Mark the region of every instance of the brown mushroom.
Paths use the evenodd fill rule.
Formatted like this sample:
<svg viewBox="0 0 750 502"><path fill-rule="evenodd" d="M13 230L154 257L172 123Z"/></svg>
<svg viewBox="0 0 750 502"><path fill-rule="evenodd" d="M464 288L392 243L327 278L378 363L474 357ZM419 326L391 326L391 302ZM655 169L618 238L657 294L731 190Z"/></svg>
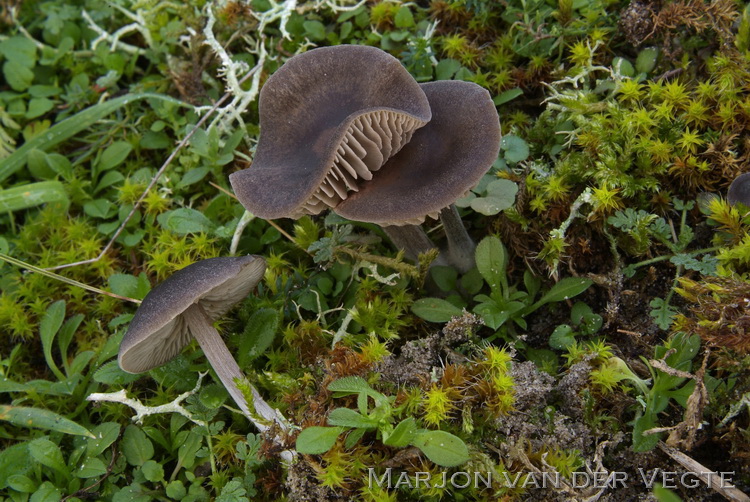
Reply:
<svg viewBox="0 0 750 502"><path fill-rule="evenodd" d="M432 118L428 124L414 133L410 142L384 165L373 179L361 185L359 191L337 205L334 210L340 215L352 220L375 223L385 226L392 225L419 224L428 216L442 219L448 241L450 261L464 272L473 266L473 242L462 223L453 203L476 185L498 157L501 135L498 115L489 93L477 84L460 81L440 81L420 84L430 103Z"/></svg>
<svg viewBox="0 0 750 502"><path fill-rule="evenodd" d="M174 358L195 337L219 378L242 411L261 431L266 430L275 420L283 429L285 425L279 414L268 405L252 386L254 411L264 420L258 421L250 411L243 394L236 385L235 380L244 378L242 372L212 323L253 290L263 276L266 264L260 256L251 256L213 258L200 261L179 270L149 292L136 312L122 341L118 355L119 366L128 373L141 373L160 366Z"/></svg>
<svg viewBox="0 0 750 502"><path fill-rule="evenodd" d="M424 92L396 58L377 48L363 46L344 45L315 49L291 58L269 78L260 93L259 107L261 134L252 167L230 174L230 182L239 200L246 209L257 216L268 219L316 214L329 207L333 207L359 189L362 183L372 179L374 173L410 140L413 133L431 119L430 107Z"/></svg>

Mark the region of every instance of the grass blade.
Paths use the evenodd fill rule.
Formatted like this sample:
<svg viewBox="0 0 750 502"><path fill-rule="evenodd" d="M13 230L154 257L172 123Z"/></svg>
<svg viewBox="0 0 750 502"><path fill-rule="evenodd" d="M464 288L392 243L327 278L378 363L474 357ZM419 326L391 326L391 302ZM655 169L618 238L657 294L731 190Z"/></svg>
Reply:
<svg viewBox="0 0 750 502"><path fill-rule="evenodd" d="M32 183L25 185L18 186L0 191L0 213L12 212L48 203L59 202L66 208L69 204L69 200L62 184L57 181L43 181L45 182Z"/></svg>
<svg viewBox="0 0 750 502"><path fill-rule="evenodd" d="M123 96L96 104L62 121L25 143L12 154L0 162L0 183L24 166L29 152L34 149L46 151L92 125L97 121L110 114L125 105L143 99L159 99L183 106L191 106L183 102L165 95L150 93L138 93Z"/></svg>
<svg viewBox="0 0 750 502"><path fill-rule="evenodd" d="M85 289L92 292L109 296L122 300L138 304L141 304L140 300L135 299L123 296L91 286L87 284L74 280L35 266L2 253L0 253L0 260L45 276L78 287Z"/></svg>
<svg viewBox="0 0 750 502"><path fill-rule="evenodd" d="M56 431L67 434L91 437L94 437L92 433L84 427L60 415L48 410L28 407L20 407L0 405L0 420L7 421L17 426L37 428Z"/></svg>

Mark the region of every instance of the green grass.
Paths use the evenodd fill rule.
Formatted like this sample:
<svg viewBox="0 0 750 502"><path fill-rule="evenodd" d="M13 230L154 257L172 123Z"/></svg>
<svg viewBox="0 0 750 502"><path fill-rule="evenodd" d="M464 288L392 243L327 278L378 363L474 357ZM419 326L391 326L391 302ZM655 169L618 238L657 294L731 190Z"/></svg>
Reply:
<svg viewBox="0 0 750 502"><path fill-rule="evenodd" d="M750 388L750 344L746 342L750 217L745 207L728 206L725 190L737 175L750 169L748 7L728 2L667 2L647 13L653 29L641 46L623 0L583 2L436 0L417 2L299 2L293 12L274 2L109 3L51 1L23 3L0 17L0 415L0 501L97 500L334 500L520 500L551 495L550 491L501 481L538 470L570 476L601 459L604 468L638 478L638 468L674 471L678 465L656 445L662 439L713 471L735 471L734 484L750 493L750 416L742 411ZM257 91L288 58L314 46L366 44L388 51L419 81L469 80L489 89L500 115L503 137L499 157L476 188L458 202L464 224L478 245L477 267L463 274L450 267L407 262L378 227L329 215L272 221L248 217L233 195L227 176L251 163L259 136ZM134 376L116 366L118 346L140 299L184 265L235 252L262 255L269 265L258 289L216 324L249 381L293 426L288 437L261 436L236 408L195 342L164 367ZM382 476L386 465L395 473L492 472L492 487L403 486L388 489L368 484L368 468ZM709 500L708 488L653 489L659 500ZM302 429L302 451L293 467L283 464L280 453L293 448ZM423 227L438 244L445 245L440 223L429 219ZM632 482L623 497L645 497L652 489ZM343 380L360 384L351 392L332 392ZM448 439L452 449L430 443Z"/></svg>

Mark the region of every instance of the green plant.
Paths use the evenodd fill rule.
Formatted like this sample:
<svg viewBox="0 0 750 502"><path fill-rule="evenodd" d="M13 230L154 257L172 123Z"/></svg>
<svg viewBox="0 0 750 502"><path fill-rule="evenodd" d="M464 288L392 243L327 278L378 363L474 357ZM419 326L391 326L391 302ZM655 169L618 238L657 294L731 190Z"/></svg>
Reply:
<svg viewBox="0 0 750 502"><path fill-rule="evenodd" d="M572 308L570 317L572 326L567 324L558 325L550 336L549 344L552 349L564 350L574 343L576 335L592 335L599 331L603 322L602 316L594 313L589 306L584 303L579 301L574 304Z"/></svg>
<svg viewBox="0 0 750 502"><path fill-rule="evenodd" d="M347 408L336 408L330 412L327 422L333 427L307 427L298 436L296 444L297 450L302 453L319 454L326 452L332 448L341 433L349 431L344 445L350 449L369 431L375 431L378 438L387 446L402 448L410 445L418 447L433 463L444 466L455 466L465 463L469 458L468 449L463 441L455 435L439 430L430 430L419 428L414 417L408 417L394 426L394 412L391 399L371 388L364 379L357 377L346 377L330 383L327 388L334 393L334 397L357 395L358 411ZM369 407L372 399L373 406Z"/></svg>
<svg viewBox="0 0 750 502"><path fill-rule="evenodd" d="M639 400L639 405L633 425L633 448L637 451L646 451L654 448L660 439L660 435L652 433L646 436L645 432L658 426L658 414L666 409L670 400L674 400L684 408L687 408L687 400L693 391L696 381L675 374L671 374L654 367L644 357L643 361L648 365L652 378L652 384L646 393L644 383L639 383L632 375L628 378L637 383L639 390L644 393ZM681 372L689 372L692 368L692 361L698 353L700 345L700 336L678 332L666 344L655 347L654 352L654 360L662 360L668 367Z"/></svg>
<svg viewBox="0 0 750 502"><path fill-rule="evenodd" d="M474 294L473 299L477 303L472 310L481 316L485 324L497 332L491 338L513 334L513 328L508 326L510 322L523 329L527 328L526 317L548 303L564 301L576 296L586 290L593 282L589 279L572 277L561 280L537 299L542 283L528 270L524 272L523 289L509 283L507 274L508 260L507 252L501 241L495 236L485 237L477 246L475 256L477 267L476 271L471 271L462 278L461 284L468 293L478 293L482 287L482 278L489 288L489 294ZM414 313L426 320L433 322L446 322L453 317L461 314L461 309L449 301L436 298L423 298L414 302L412 309ZM452 288L456 281L442 280L438 281ZM499 331L504 325L507 330Z"/></svg>

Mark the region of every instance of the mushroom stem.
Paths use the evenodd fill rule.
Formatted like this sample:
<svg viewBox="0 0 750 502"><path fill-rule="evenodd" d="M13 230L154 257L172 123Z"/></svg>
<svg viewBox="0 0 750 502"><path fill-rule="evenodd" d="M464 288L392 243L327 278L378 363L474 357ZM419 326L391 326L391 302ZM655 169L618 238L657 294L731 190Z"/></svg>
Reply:
<svg viewBox="0 0 750 502"><path fill-rule="evenodd" d="M475 266L475 261L474 253L476 245L473 240L469 235L454 204L452 204L441 210L439 215L446 234L448 245L448 261L461 273L465 273Z"/></svg>
<svg viewBox="0 0 750 502"><path fill-rule="evenodd" d="M420 225L409 225L397 226L394 225L390 226L382 226L383 230L397 248L405 251L406 258L415 262L418 262L418 255L438 247L432 242ZM446 265L444 260L440 255L431 265Z"/></svg>
<svg viewBox="0 0 750 502"><path fill-rule="evenodd" d="M235 379L241 379L245 377L217 331L210 323L200 304L192 304L183 314L188 325L191 333L198 342L212 367L216 372L221 381L241 410L262 433L270 426L255 419L255 413L272 424L275 420L284 431L286 426L275 411L264 401L255 388L251 386L253 400L254 414L250 411L243 394L235 383Z"/></svg>

